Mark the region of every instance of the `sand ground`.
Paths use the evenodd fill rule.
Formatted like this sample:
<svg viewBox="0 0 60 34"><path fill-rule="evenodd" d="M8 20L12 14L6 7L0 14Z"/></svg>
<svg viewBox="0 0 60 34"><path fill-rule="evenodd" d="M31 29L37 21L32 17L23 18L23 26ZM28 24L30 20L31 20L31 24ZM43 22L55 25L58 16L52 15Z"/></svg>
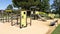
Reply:
<svg viewBox="0 0 60 34"><path fill-rule="evenodd" d="M8 24L8 22L2 23L0 20L0 34L48 34L50 33L46 33L52 28L49 26L48 26L52 20L48 20L45 22L37 20L32 20L31 24L32 23L31 27L28 23L28 26L25 28L20 29L19 26L20 25L11 26L11 25L10 21ZM29 23L29 18L28 21Z"/></svg>

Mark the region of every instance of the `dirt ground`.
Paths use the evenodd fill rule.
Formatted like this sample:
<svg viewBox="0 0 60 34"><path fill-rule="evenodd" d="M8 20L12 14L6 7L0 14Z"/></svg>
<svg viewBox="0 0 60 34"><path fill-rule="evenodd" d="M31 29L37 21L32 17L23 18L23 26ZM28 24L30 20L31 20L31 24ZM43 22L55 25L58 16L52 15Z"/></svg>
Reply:
<svg viewBox="0 0 60 34"><path fill-rule="evenodd" d="M47 20L47 21L44 21L44 22L40 20L32 20L31 24L32 23L32 25L31 26L28 24L28 26L26 28L23 28L21 29L21 28L19 28L19 25L14 25L14 26L11 26L11 23L5 22L5 23L3 23L0 21L0 34L50 34L52 28L55 28L55 27L51 27L49 25L51 21L53 21L53 20ZM28 22L29 22L29 19L28 19ZM59 20L60 20L60 19ZM60 21L59 22L60 22Z"/></svg>

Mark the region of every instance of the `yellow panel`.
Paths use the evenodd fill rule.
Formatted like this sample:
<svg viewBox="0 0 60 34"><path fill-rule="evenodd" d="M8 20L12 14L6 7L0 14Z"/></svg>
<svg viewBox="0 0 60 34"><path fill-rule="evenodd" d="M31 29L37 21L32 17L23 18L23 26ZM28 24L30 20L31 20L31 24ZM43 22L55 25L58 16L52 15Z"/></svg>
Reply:
<svg viewBox="0 0 60 34"><path fill-rule="evenodd" d="M21 11L21 27L23 24L23 27L26 26L26 11Z"/></svg>
<svg viewBox="0 0 60 34"><path fill-rule="evenodd" d="M4 10L7 12L12 12L12 10Z"/></svg>
<svg viewBox="0 0 60 34"><path fill-rule="evenodd" d="M36 10L35 14L39 14L38 10L37 12Z"/></svg>
<svg viewBox="0 0 60 34"><path fill-rule="evenodd" d="M54 18L55 14L49 14L48 16L52 18Z"/></svg>

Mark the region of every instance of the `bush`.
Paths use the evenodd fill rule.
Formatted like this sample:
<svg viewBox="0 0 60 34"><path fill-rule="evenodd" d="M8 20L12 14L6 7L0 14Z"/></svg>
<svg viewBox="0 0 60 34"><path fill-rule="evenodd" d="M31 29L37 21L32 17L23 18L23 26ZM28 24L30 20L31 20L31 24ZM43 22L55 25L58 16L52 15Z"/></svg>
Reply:
<svg viewBox="0 0 60 34"><path fill-rule="evenodd" d="M55 18L59 18L59 14L55 14Z"/></svg>
<svg viewBox="0 0 60 34"><path fill-rule="evenodd" d="M49 14L47 15L51 18L55 18L55 14Z"/></svg>

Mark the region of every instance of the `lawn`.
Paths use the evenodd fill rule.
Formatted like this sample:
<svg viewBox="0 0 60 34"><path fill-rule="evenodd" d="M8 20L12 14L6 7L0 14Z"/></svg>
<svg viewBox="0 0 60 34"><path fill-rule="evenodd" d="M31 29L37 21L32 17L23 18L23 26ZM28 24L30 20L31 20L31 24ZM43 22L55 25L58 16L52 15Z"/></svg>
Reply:
<svg viewBox="0 0 60 34"><path fill-rule="evenodd" d="M57 28L51 33L53 34L60 34L60 23Z"/></svg>

